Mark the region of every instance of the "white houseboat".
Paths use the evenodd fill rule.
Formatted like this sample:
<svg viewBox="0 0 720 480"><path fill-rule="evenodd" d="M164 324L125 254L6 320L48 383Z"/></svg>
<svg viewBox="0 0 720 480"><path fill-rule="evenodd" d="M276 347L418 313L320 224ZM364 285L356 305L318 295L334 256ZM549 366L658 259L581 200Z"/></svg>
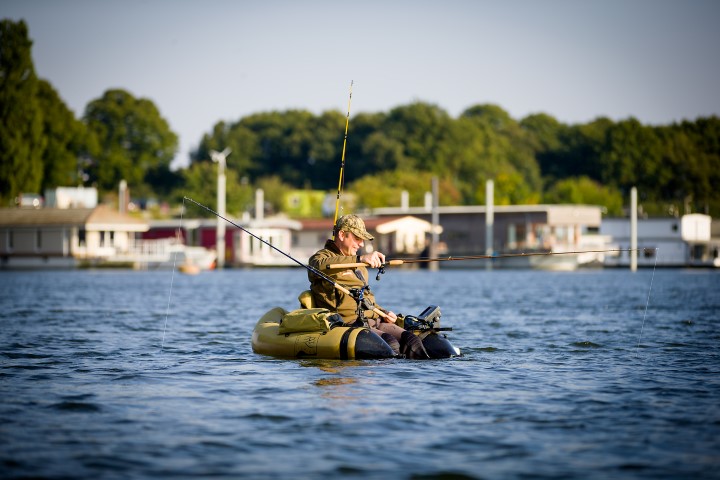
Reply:
<svg viewBox="0 0 720 480"><path fill-rule="evenodd" d="M137 234L150 228L146 222L116 211L106 206L100 205L92 208L0 208L0 268L71 268L83 265L97 265L102 264L134 248Z"/></svg>
<svg viewBox="0 0 720 480"><path fill-rule="evenodd" d="M718 254L720 247L720 240L713 239L711 233L712 218L703 214L688 214L678 218L639 218L637 225L637 267L720 267L720 259ZM612 242L607 248L614 249L627 250L631 248L631 224L629 218L605 218L601 226L601 233L612 238ZM604 265L610 267L628 267L630 263L630 252L622 251L616 254L606 255Z"/></svg>

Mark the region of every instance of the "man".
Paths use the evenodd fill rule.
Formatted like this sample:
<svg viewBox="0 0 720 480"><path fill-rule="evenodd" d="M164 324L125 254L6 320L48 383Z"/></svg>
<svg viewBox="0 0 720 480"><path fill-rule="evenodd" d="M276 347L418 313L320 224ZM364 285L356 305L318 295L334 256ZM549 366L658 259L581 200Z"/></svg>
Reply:
<svg viewBox="0 0 720 480"><path fill-rule="evenodd" d="M367 232L363 220L356 215L350 214L339 218L333 232L333 239L327 240L324 248L315 253L309 260L309 265L352 292L362 290L363 301L358 305L358 299L339 290L334 285L311 272L308 273L314 304L317 308L325 308L339 314L346 325L353 325L360 320L359 315L366 319L370 328L384 339L398 355L404 355L409 358L429 358L419 338L395 324L397 315L376 305L374 296L368 287L368 272L365 266L327 269L330 265L363 263L377 269L385 263L385 255L377 251L360 255L358 253L364 245L364 241L370 241L375 238Z"/></svg>

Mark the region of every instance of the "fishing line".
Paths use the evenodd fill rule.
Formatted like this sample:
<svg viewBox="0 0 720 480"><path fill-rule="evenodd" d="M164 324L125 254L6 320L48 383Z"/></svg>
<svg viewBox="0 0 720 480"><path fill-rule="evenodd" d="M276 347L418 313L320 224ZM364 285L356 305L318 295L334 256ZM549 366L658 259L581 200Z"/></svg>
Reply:
<svg viewBox="0 0 720 480"><path fill-rule="evenodd" d="M647 297L646 304L641 327L641 331L639 336L638 343L636 349L636 357L637 357L644 328L644 325L646 320L651 292L658 259L658 249L656 246L655 251L655 261L654 265Z"/></svg>
<svg viewBox="0 0 720 480"><path fill-rule="evenodd" d="M164 325L161 346L161 352L164 348L164 344L168 321L169 311L170 307L175 274L176 268L176 263L178 252L177 249L173 255L173 265L169 292L167 305ZM185 208L185 201L183 198L183 203L181 211L180 225L176 231L176 240L179 246L180 240L181 231L183 227L183 220Z"/></svg>

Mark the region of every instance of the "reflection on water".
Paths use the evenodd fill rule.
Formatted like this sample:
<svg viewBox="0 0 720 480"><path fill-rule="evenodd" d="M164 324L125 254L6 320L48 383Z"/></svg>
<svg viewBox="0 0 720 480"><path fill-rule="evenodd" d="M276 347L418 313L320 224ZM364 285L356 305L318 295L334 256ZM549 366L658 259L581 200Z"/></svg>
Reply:
<svg viewBox="0 0 720 480"><path fill-rule="evenodd" d="M720 467L720 322L719 271L657 270L648 306L651 272L610 270L567 272L458 270L438 272L391 270L372 286L381 303L400 313L417 314L429 304L441 305L443 325L455 328L448 336L464 352L461 358L425 361L391 360L377 361L283 360L253 354L249 336L256 321L271 307L296 308L298 293L307 287L307 276L299 269L222 271L175 277L169 311L170 272L0 272L0 380L3 389L0 401L0 463L4 477L99 478L173 477L288 478L713 478Z"/></svg>

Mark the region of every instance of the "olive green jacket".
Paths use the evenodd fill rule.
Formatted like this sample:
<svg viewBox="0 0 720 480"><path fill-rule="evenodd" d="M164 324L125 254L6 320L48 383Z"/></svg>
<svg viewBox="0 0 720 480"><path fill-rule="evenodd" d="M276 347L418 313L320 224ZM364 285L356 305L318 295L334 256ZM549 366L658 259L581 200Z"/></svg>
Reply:
<svg viewBox="0 0 720 480"><path fill-rule="evenodd" d="M364 266L353 268L328 270L327 266L332 264L353 263L358 263L358 257L344 255L332 240L328 240L323 248L314 254L309 260L309 265L327 276L337 283L348 289L359 288L367 285L368 271ZM353 297L338 290L334 285L311 272L307 272L310 282L314 305L319 308L326 308L339 314L345 323L351 323L357 320L357 302ZM374 295L367 289L363 294L376 308ZM370 310L364 310L365 318L376 318L378 314Z"/></svg>

